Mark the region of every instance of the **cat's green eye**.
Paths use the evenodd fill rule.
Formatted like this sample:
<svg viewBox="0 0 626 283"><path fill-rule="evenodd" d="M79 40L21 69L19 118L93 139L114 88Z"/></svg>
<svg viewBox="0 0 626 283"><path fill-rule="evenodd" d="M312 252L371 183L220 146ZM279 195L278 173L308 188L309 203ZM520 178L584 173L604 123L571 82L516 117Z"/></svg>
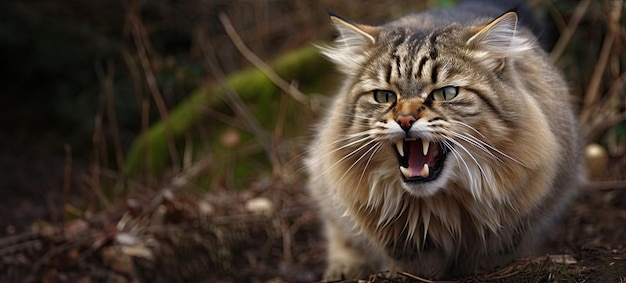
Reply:
<svg viewBox="0 0 626 283"><path fill-rule="evenodd" d="M451 86L447 86L442 88L437 89L432 92L432 97L434 100L443 101L450 100L454 98L458 95L458 87Z"/></svg>
<svg viewBox="0 0 626 283"><path fill-rule="evenodd" d="M379 103L392 103L396 102L397 98L396 94L393 92L385 90L374 90L373 93L374 100Z"/></svg>

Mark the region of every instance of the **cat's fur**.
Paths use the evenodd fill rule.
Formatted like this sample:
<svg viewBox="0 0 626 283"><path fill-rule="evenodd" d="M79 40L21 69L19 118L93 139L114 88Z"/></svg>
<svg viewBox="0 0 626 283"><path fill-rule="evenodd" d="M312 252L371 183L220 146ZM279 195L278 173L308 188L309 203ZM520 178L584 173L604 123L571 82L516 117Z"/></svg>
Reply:
<svg viewBox="0 0 626 283"><path fill-rule="evenodd" d="M529 250L543 230L561 213L584 179L578 134L566 84L530 31L518 23L518 16L501 5L479 1L463 3L455 9L430 11L405 17L378 27L355 24L335 16L330 16L340 34L334 46L323 48L323 52L345 76L342 86L319 125L307 159L311 195L319 206L328 241L328 266L324 279L355 278L380 270L402 270L434 278L449 277L494 268ZM428 164L429 173L422 169L424 163Z"/></svg>

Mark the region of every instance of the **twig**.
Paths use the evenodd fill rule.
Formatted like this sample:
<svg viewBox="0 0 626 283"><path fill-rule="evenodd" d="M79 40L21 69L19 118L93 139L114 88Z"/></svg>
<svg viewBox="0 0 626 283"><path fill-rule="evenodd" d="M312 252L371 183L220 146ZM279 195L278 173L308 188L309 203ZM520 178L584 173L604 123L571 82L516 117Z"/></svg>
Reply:
<svg viewBox="0 0 626 283"><path fill-rule="evenodd" d="M34 249L42 246L42 241L39 239L35 239L28 241L19 243L3 248L0 249L0 258L9 254L13 254L19 251L23 252L23 251L31 249Z"/></svg>
<svg viewBox="0 0 626 283"><path fill-rule="evenodd" d="M209 155L195 162L173 178L168 185L163 188L166 189L180 189L188 185L192 181L196 179L201 174L208 171L213 164L213 159L211 155Z"/></svg>
<svg viewBox="0 0 626 283"><path fill-rule="evenodd" d="M288 100L285 96L281 96L279 107L277 115L277 121L275 125L274 130L272 137L274 141L272 144L274 148L272 152L273 154L270 158L274 176L287 176L286 168L281 157L280 150L282 145L279 141L283 140L283 132L286 123L287 113Z"/></svg>
<svg viewBox="0 0 626 283"><path fill-rule="evenodd" d="M128 48L123 47L120 52L122 56L122 60L123 60L131 78L133 89L133 93L135 97L135 102L139 107L142 105L143 95L142 96L143 90L139 68L132 55Z"/></svg>
<svg viewBox="0 0 626 283"><path fill-rule="evenodd" d="M172 132L171 122L169 119L169 114L164 100L160 90L154 73L151 66L146 47L149 41L144 29L136 13L131 13L129 20L131 24L131 31L136 47L137 54L144 73L145 80L155 103L160 116L165 126L166 130L170 133ZM172 133L167 136L167 142L174 173L175 172L179 171L180 160Z"/></svg>
<svg viewBox="0 0 626 283"><path fill-rule="evenodd" d="M40 270L42 265L49 263L55 256L65 252L71 250L72 248L83 247L87 244L91 244L94 238L94 234L80 234L82 235L77 235L68 239L61 244L49 250L38 258L36 262L32 265L34 270Z"/></svg>
<svg viewBox="0 0 626 283"><path fill-rule="evenodd" d="M95 194L98 199L105 210L108 211L112 208L111 204L106 196L103 191L99 181L101 174L99 167L96 167L97 171L97 173L92 173L92 176L90 177L86 175L82 176L83 181L89 186Z"/></svg>
<svg viewBox="0 0 626 283"><path fill-rule="evenodd" d="M212 73L215 75L220 83L219 86L222 87L225 92L224 99L230 108L234 111L235 115L242 119L244 123L235 121L236 127L243 127L252 134L256 136L256 139L264 149L270 159L273 155L273 149L271 135L262 127L258 121L251 113L236 91L227 83L227 79L225 75L218 65L213 59L209 57L209 49L206 45L201 43L200 46L205 58L204 62ZM197 36L201 37L200 32ZM200 42L204 42L204 40L199 40Z"/></svg>
<svg viewBox="0 0 626 283"><path fill-rule="evenodd" d="M562 34L565 29L567 28L567 24L560 12L556 7L552 1L544 1L547 2L548 7L547 8L548 13L551 15L553 21L561 34Z"/></svg>
<svg viewBox="0 0 626 283"><path fill-rule="evenodd" d="M626 112L623 112L618 115L613 117L603 117L603 119L597 119L590 125L592 126L587 127L584 136L584 140L589 141L594 141L598 139L600 134L609 129L622 122L626 121Z"/></svg>
<svg viewBox="0 0 626 283"><path fill-rule="evenodd" d="M118 170L123 171L124 161L124 152L121 141L121 137L119 129L115 112L114 103L114 87L115 67L113 61L109 59L108 63L106 76L103 76L102 81L103 86L102 86L105 97L106 105L106 111L107 117L109 121L109 127L113 141L113 144L115 148L115 154L117 165Z"/></svg>
<svg viewBox="0 0 626 283"><path fill-rule="evenodd" d="M626 71L620 75L618 79L613 82L610 87L608 92L608 96L613 97L617 97L626 87Z"/></svg>
<svg viewBox="0 0 626 283"><path fill-rule="evenodd" d="M9 246L17 244L21 242L27 241L31 241L38 238L40 236L36 233L32 232L26 232L26 233L8 236L0 238L0 249L6 246ZM2 254L1 252L0 255Z"/></svg>
<svg viewBox="0 0 626 283"><path fill-rule="evenodd" d="M307 106L311 106L311 101L309 97L300 92L295 85L287 82L272 70L272 68L252 52L245 44L234 28L230 20L226 14L220 13L219 17L226 32L233 43L238 50L243 56L263 73L270 81L284 92L288 94L297 101ZM265 146L270 162L271 162L274 174L284 176L284 167L278 153L280 144L276 141L280 140L285 117L287 104L282 99L279 106L280 108L279 117L275 129L272 143ZM239 101L235 101L237 106L240 104Z"/></svg>
<svg viewBox="0 0 626 283"><path fill-rule="evenodd" d="M297 101L305 105L310 105L310 99L291 84L288 83L272 70L270 66L268 65L251 51L245 44L235 30L230 20L226 14L220 12L219 18L226 32L235 46L242 55L255 66L273 83L285 92L291 96Z"/></svg>
<svg viewBox="0 0 626 283"><path fill-rule="evenodd" d="M141 104L141 133L145 133L149 130L150 116L150 110L151 106L150 101L148 97L143 97ZM149 153L151 152L151 145L149 135L145 134L138 137L142 139L142 142L145 146L142 153L146 156L143 160L145 168L150 168L150 164L152 164L153 159L152 161L153 155ZM142 173L146 173L143 170Z"/></svg>
<svg viewBox="0 0 626 283"><path fill-rule="evenodd" d="M65 222L65 208L67 204L68 195L71 187L72 178L72 147L68 144L64 145L65 154L64 175L63 180L63 184L61 198L61 222L64 226Z"/></svg>
<svg viewBox="0 0 626 283"><path fill-rule="evenodd" d="M100 94L98 105L98 109L95 115L94 120L94 128L92 138L92 160L90 163L90 180L85 176L86 183L91 185L91 187L96 193L101 191L100 171L103 166L101 159L101 156L108 156L102 153L102 151L106 150L106 146L102 145L105 141L103 130L104 109L103 94ZM108 204L104 206L108 208Z"/></svg>
<svg viewBox="0 0 626 283"><path fill-rule="evenodd" d="M582 122L587 121L592 112L591 109L593 109L591 106L598 101L599 93L600 95L599 89L605 69L609 59L612 46L615 38L612 33L608 33L604 41L591 78L587 89L584 98L583 105L583 109L587 109L587 111L583 112L581 117Z"/></svg>
<svg viewBox="0 0 626 283"><path fill-rule="evenodd" d="M539 267L536 273L532 282L540 282L539 279L541 275L541 271L543 270L546 265L546 264L550 263L549 257L547 256L546 255L545 259L541 260L540 263Z"/></svg>
<svg viewBox="0 0 626 283"><path fill-rule="evenodd" d="M589 182L587 187L590 189L595 190L609 190L622 189L626 189L626 180L617 180L613 181L597 181Z"/></svg>
<svg viewBox="0 0 626 283"><path fill-rule="evenodd" d="M437 283L441 281L434 281L423 278L412 274L407 272L399 271L398 274L412 279L414 280L418 280L419 282L430 283Z"/></svg>
<svg viewBox="0 0 626 283"><path fill-rule="evenodd" d="M518 274L524 270L528 265L531 262L527 261L522 265L513 264L496 271L485 276L485 278L487 278L491 280L498 280L502 279L509 278Z"/></svg>
<svg viewBox="0 0 626 283"><path fill-rule="evenodd" d="M550 54L551 60L555 61L560 58L567 45L568 45L578 26L591 1L589 0L584 0L579 2L566 28L562 33Z"/></svg>
<svg viewBox="0 0 626 283"><path fill-rule="evenodd" d="M235 223L263 222L268 220L268 217L275 218L277 217L286 218L302 215L304 213L308 211L312 211L317 208L312 205L300 205L300 206L288 208L284 208L278 211L273 214L256 214L248 213L236 214L220 216L213 216L209 218L210 223L218 225L227 225Z"/></svg>
<svg viewBox="0 0 626 283"><path fill-rule="evenodd" d="M121 173L117 170L110 169L106 168L102 168L100 172L100 176L106 177L117 181L123 181L132 187L137 188L135 189L150 190L152 188L138 181L131 179L127 178Z"/></svg>
<svg viewBox="0 0 626 283"><path fill-rule="evenodd" d="M599 100L600 90L599 90L603 75L609 60L614 43L616 34L615 29L616 24L619 20L621 8L620 1L611 1L616 7L612 8L618 12L612 11L609 17L609 31L606 35L590 81L583 102L583 109L586 109L581 115L581 123L587 122L590 118L592 106L595 103Z"/></svg>

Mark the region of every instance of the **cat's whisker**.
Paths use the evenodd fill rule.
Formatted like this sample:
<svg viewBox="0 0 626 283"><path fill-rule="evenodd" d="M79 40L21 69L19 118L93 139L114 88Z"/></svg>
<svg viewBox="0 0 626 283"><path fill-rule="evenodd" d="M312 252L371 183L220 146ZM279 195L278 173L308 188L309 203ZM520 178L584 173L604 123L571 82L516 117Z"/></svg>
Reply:
<svg viewBox="0 0 626 283"><path fill-rule="evenodd" d="M333 149L332 151L329 151L321 153L324 157L329 156L336 153L337 152L366 141L372 138L365 136L367 137L360 138L362 139L355 140L347 144L342 145L341 147ZM312 160L308 161L311 162L308 166L321 164L320 163L325 159L314 159L316 160ZM353 152L352 152L340 160L341 161L349 156L350 155L355 153ZM343 141L345 140L341 139L340 139L332 143L344 142ZM307 154L311 154L313 152L311 151L307 151ZM354 151L358 151L362 148L359 148ZM316 154L320 154L318 153L316 152Z"/></svg>
<svg viewBox="0 0 626 283"><path fill-rule="evenodd" d="M362 145L358 148L349 153L329 167L324 173L334 168L346 159L360 151L368 145L375 141L371 139L371 135L376 131L374 130L367 130L356 133L347 135L340 138L332 142L332 144L344 143L339 147L335 148L331 151L329 151L322 153L324 156L328 156L345 149L359 144L369 140L371 140ZM324 159L316 159L312 164L317 164ZM352 140L357 137L361 137L360 139ZM353 140L347 143L344 142Z"/></svg>
<svg viewBox="0 0 626 283"><path fill-rule="evenodd" d="M495 155L484 145L488 145L487 144L481 141L470 135L465 134L461 134L453 132L452 131L452 135L472 145L473 145L489 155L494 158L501 162L505 162L503 160Z"/></svg>
<svg viewBox="0 0 626 283"><path fill-rule="evenodd" d="M366 138L372 135L373 134L375 134L375 130L368 130L364 131L353 134L346 135L341 137L342 138L337 139L330 144L332 144L343 143L352 139L362 137L366 137Z"/></svg>
<svg viewBox="0 0 626 283"><path fill-rule="evenodd" d="M484 178L489 184L491 186L492 186L490 178L489 179L486 172L484 169L478 161L468 149L459 142L451 138L448 138L448 141L452 142L455 146L455 148L458 147L464 151L474 162L477 166L481 174Z"/></svg>
<svg viewBox="0 0 626 283"><path fill-rule="evenodd" d="M372 152L366 163L362 172L360 176L359 181L357 184L357 187L360 186L362 180L367 169L368 168L371 161L375 154L382 148L383 144L379 143L375 146L375 150L373 151Z"/></svg>
<svg viewBox="0 0 626 283"><path fill-rule="evenodd" d="M363 142L369 139L373 131L369 130L370 131L366 131L360 132L356 134L351 134L340 138L330 143L332 145L340 143L342 144L342 146L334 149L331 151L325 152L324 155L330 155L349 147L350 147ZM359 139L353 140L354 138L358 138L356 137L362 137ZM351 140L348 144L344 142Z"/></svg>
<svg viewBox="0 0 626 283"><path fill-rule="evenodd" d="M369 139L372 137L366 136L359 139L346 143L341 146L337 148L332 151L333 153L339 151L356 145L368 140Z"/></svg>
<svg viewBox="0 0 626 283"><path fill-rule="evenodd" d="M358 140L361 141L366 140L369 135L370 137L373 133L374 135L374 130L365 130L367 131L363 131L351 134L345 135L335 140L330 143L328 143L332 145L340 143L344 143L355 138L365 137L367 138L362 138ZM306 154L311 152L310 150L306 150L304 153Z"/></svg>
<svg viewBox="0 0 626 283"><path fill-rule="evenodd" d="M470 134L464 133L460 133L448 130L449 134L451 134L465 141L474 145L490 155L495 158L499 161L505 163L502 159L494 155L493 152L494 152L522 166L528 168L526 164L516 159L505 153L488 143ZM486 137L477 130L469 125L462 122L454 121L453 122L467 127L471 129L477 133L484 138Z"/></svg>
<svg viewBox="0 0 626 283"><path fill-rule="evenodd" d="M471 183L473 184L475 183L474 176L471 171L469 167L458 151L446 140L447 141L443 141L444 145L448 148L455 158L459 164L459 165L462 163L466 169L467 175L470 179Z"/></svg>
<svg viewBox="0 0 626 283"><path fill-rule="evenodd" d="M472 130L478 134L483 138L486 138L486 136L484 135L479 131L477 129L466 123L455 120L452 120L448 122L454 123L459 125L464 126Z"/></svg>
<svg viewBox="0 0 626 283"><path fill-rule="evenodd" d="M361 162L361 160L371 153L370 159L374 154L377 151L376 146L373 146L368 148L365 152L358 157L358 159L353 162L351 166L346 169L344 173L339 179L339 181L343 180L343 179L355 166ZM368 145L374 142L375 141L371 141L366 144ZM366 163L366 168L369 163L370 162ZM365 167L364 170L365 172Z"/></svg>
<svg viewBox="0 0 626 283"><path fill-rule="evenodd" d="M481 185L480 180L476 180L476 174L471 170L469 166L465 160L461 155L461 153L446 141L445 143L453 154L458 163L462 163L465 169L467 176L465 176L469 178L469 188L471 193L474 198L478 198L480 195L480 191Z"/></svg>
<svg viewBox="0 0 626 283"><path fill-rule="evenodd" d="M493 146L471 135L465 134L465 136L473 140L478 143L482 144L485 147L493 151L494 151L500 155L505 157L510 160L524 167L528 168L528 165L516 159L505 153ZM498 158L498 160L502 160Z"/></svg>
<svg viewBox="0 0 626 283"><path fill-rule="evenodd" d="M337 166L343 162L350 157L354 155L363 149L375 142L374 140L369 140L369 141L363 144L356 149L350 152L338 160L332 165L323 172L325 174L329 171L334 169ZM344 177L345 175L347 173L344 173ZM338 151L338 148L337 150L334 151ZM348 169L346 172L349 171Z"/></svg>

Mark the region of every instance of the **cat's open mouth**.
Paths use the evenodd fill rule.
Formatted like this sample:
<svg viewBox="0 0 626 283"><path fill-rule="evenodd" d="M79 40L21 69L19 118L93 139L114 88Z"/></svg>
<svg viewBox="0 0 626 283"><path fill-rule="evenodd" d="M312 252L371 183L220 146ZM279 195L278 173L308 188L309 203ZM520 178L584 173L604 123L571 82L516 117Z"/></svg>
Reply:
<svg viewBox="0 0 626 283"><path fill-rule="evenodd" d="M396 151L400 166L400 172L405 182L427 182L436 179L442 170L447 151L438 143L431 142L427 140L414 138L398 139L393 147Z"/></svg>

